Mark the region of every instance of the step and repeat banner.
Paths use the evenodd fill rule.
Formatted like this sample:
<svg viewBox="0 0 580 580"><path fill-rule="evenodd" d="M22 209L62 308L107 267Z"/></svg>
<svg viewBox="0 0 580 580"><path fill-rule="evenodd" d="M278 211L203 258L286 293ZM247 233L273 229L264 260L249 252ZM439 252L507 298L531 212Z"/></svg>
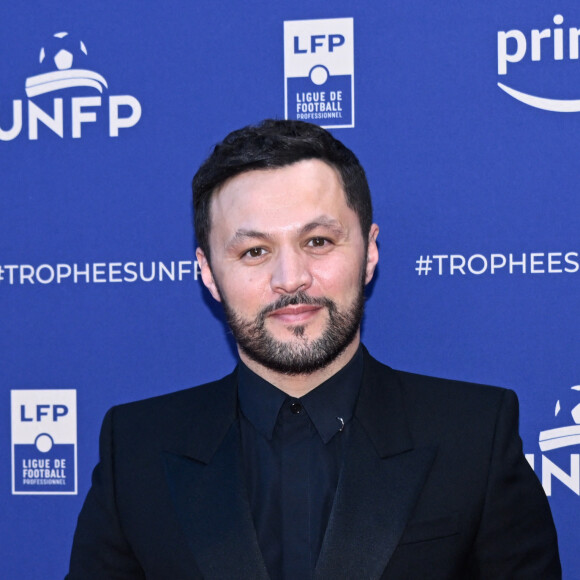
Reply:
<svg viewBox="0 0 580 580"><path fill-rule="evenodd" d="M0 46L0 414L0 522L2 579L45 580L64 576L77 517L95 464L101 419L111 405L181 389L223 376L235 366L235 352L218 307L203 289L194 254L190 193L191 177L214 144L232 130L268 117L308 120L326 127L356 152L367 171L373 193L381 254L378 276L370 289L362 337L372 354L397 369L514 388L520 398L523 449L548 495L559 534L565 579L580 578L578 523L580 516L580 5L568 0L433 3L426 0L295 2L179 0L163 3L47 1L2 4Z"/></svg>

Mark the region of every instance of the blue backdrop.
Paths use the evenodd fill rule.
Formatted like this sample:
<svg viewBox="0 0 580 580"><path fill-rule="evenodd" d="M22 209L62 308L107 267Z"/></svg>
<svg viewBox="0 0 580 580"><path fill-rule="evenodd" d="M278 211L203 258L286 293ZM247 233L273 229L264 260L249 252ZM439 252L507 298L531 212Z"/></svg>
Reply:
<svg viewBox="0 0 580 580"><path fill-rule="evenodd" d="M97 458L98 430L105 411L114 404L180 389L222 376L236 363L221 317L195 273L189 180L213 144L231 130L263 118L305 113L335 113L312 119L327 127L357 153L368 172L380 234L381 263L368 303L362 339L377 358L399 369L514 388L520 399L523 446L549 497L558 530L565 578L579 578L578 523L580 512L580 409L579 320L580 237L578 131L580 124L579 5L571 0L432 3L424 0L305 2L175 0L167 3L99 2L4 3L1 9L3 32L0 36L0 387L1 391L0 518L2 577L45 580L65 575L75 522ZM325 108L307 107L325 91Z"/></svg>

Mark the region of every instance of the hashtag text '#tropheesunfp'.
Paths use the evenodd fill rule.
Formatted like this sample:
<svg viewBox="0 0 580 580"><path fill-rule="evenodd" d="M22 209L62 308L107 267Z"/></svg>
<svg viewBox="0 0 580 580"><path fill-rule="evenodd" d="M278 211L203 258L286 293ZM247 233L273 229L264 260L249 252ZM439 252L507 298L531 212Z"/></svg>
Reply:
<svg viewBox="0 0 580 580"><path fill-rule="evenodd" d="M571 274L579 272L580 268L579 252L575 251L562 252L503 253L479 254L466 255L460 254L435 254L421 255L415 262L415 270L419 276L426 276L430 274L435 276L458 275L478 275L489 274L493 275L504 274L512 275L527 274Z"/></svg>
<svg viewBox="0 0 580 580"><path fill-rule="evenodd" d="M43 285L58 284L123 283L148 282L178 282L190 279L197 280L200 274L198 262L193 260L171 261L143 261L78 263L68 264L64 263L32 265L28 264L16 264L0 265L0 283L11 285L20 285L39 284Z"/></svg>

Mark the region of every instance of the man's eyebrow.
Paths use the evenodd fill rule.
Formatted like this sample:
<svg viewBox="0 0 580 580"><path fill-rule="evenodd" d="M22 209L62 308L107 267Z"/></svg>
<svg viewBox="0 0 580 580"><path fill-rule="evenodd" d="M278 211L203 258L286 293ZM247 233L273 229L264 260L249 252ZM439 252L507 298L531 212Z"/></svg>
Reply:
<svg viewBox="0 0 580 580"><path fill-rule="evenodd" d="M333 218L330 218L325 216L321 216L321 217L307 224L302 228L301 232L303 235L307 234L316 229L320 227L332 230L335 234L341 236L346 235L345 229L341 222Z"/></svg>
<svg viewBox="0 0 580 580"><path fill-rule="evenodd" d="M250 239L255 239L269 241L273 238L269 234L255 230L242 229L238 229L235 233L226 244L227 249L231 247L244 242Z"/></svg>
<svg viewBox="0 0 580 580"><path fill-rule="evenodd" d="M318 228L324 228L329 229L334 232L336 236L345 236L346 232L342 224L337 220L326 216L322 216L310 222L302 227L299 232L300 235L306 235L314 230ZM238 244L244 243L250 240L260 240L272 242L273 238L272 234L255 230L239 228L226 244L226 248L230 248L234 247Z"/></svg>

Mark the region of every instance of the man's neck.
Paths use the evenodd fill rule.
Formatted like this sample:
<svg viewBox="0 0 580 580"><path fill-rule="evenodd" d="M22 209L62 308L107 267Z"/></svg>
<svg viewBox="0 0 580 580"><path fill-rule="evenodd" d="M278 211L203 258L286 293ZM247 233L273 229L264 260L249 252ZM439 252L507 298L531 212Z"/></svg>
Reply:
<svg viewBox="0 0 580 580"><path fill-rule="evenodd" d="M303 396L324 382L343 368L352 358L356 352L360 343L360 333L355 338L345 349L342 353L327 366L311 373L304 374L290 375L271 370L250 358L242 351L238 349L240 358L249 369L291 397L298 398Z"/></svg>

